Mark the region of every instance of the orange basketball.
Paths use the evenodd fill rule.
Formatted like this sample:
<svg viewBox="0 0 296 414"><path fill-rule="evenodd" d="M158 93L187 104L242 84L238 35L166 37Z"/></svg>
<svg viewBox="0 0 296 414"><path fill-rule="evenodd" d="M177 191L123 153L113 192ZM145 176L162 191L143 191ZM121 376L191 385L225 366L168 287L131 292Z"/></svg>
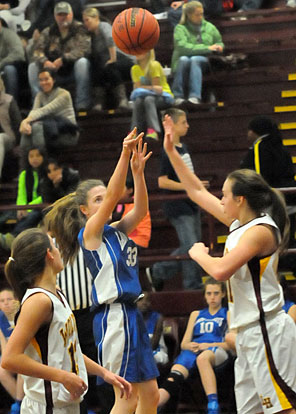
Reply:
<svg viewBox="0 0 296 414"><path fill-rule="evenodd" d="M112 33L113 39L117 47L124 52L133 55L138 55L143 54L154 48L159 38L160 31L158 22L152 14L148 10L141 8L130 8L124 10L115 17L112 27Z"/></svg>

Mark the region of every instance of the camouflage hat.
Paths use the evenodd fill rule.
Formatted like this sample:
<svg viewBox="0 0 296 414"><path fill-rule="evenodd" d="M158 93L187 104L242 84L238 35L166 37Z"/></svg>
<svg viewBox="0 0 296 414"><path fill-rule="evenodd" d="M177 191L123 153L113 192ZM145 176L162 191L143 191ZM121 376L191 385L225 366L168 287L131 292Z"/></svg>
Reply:
<svg viewBox="0 0 296 414"><path fill-rule="evenodd" d="M54 14L61 14L63 13L68 14L72 12L72 8L70 4L67 2L60 2L56 4L54 10Z"/></svg>

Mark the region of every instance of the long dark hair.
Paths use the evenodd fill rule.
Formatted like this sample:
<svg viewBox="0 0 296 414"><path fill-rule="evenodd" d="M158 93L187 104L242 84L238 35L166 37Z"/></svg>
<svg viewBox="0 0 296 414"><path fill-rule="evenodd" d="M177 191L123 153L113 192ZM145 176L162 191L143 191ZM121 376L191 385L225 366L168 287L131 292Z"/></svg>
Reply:
<svg viewBox="0 0 296 414"><path fill-rule="evenodd" d="M246 169L242 169L238 170L235 170L226 177L232 181L232 192L234 196L244 196L246 199L251 209L256 213L258 217L263 213L268 213L274 220L280 231L282 239L280 245L282 251L287 244L289 237L289 230L290 224L286 208L286 205L284 197L278 190L271 188L263 178L263 177L252 170Z"/></svg>
<svg viewBox="0 0 296 414"><path fill-rule="evenodd" d="M33 286L38 276L42 274L46 265L46 259L47 249L51 250L50 240L46 233L40 229L36 228L32 228L24 231L19 234L12 243L11 256L5 264L5 275L17 298L21 301L27 289Z"/></svg>

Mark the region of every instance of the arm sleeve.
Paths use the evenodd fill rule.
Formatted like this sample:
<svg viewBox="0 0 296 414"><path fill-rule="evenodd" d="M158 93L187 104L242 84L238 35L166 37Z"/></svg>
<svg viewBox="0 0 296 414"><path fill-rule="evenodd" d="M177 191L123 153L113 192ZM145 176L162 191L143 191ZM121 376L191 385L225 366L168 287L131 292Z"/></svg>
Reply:
<svg viewBox="0 0 296 414"><path fill-rule="evenodd" d="M52 101L45 105L41 107L40 104L40 98L41 94L37 94L35 99L33 108L30 112L29 115L32 119L33 120L37 120L41 118L42 117L52 114L56 114L62 109L66 107L64 106L68 106L68 102L70 98L70 95L68 91L64 90L61 89L59 94Z"/></svg>
<svg viewBox="0 0 296 414"><path fill-rule="evenodd" d="M7 36L7 32L5 32L1 35L6 37L2 40L6 43L6 48L8 52L6 56L1 58L0 63L0 70L2 70L4 66L8 64L12 64L18 61L25 61L25 58L24 49L22 45L21 41L17 34L11 30Z"/></svg>
<svg viewBox="0 0 296 414"><path fill-rule="evenodd" d="M18 6L11 9L10 10L13 15L19 15L23 13L25 13L26 9L30 3L31 0L19 0L19 2Z"/></svg>

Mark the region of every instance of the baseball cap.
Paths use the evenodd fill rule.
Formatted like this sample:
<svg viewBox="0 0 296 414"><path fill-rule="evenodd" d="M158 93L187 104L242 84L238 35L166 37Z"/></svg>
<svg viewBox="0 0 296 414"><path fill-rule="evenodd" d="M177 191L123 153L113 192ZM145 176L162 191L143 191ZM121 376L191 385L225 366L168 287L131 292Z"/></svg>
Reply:
<svg viewBox="0 0 296 414"><path fill-rule="evenodd" d="M70 4L67 2L60 2L56 4L54 10L54 14L59 14L63 13L68 14L72 12L72 8Z"/></svg>

